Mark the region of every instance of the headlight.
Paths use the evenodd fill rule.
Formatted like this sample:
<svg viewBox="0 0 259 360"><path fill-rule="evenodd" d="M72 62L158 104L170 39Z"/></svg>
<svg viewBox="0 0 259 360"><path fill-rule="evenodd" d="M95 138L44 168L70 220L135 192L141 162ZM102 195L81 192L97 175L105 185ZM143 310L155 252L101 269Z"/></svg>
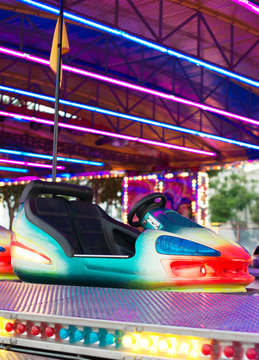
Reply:
<svg viewBox="0 0 259 360"><path fill-rule="evenodd" d="M219 256L222 254L216 250L201 244L188 240L177 237L172 236L162 235L157 238L156 243L156 250L158 253L172 255L177 255L200 256Z"/></svg>

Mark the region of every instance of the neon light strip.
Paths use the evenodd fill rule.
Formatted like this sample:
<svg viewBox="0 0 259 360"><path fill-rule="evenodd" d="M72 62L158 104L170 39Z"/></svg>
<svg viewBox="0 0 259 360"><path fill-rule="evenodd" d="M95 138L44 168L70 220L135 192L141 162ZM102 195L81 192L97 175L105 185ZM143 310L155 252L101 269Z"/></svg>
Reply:
<svg viewBox="0 0 259 360"><path fill-rule="evenodd" d="M41 168L52 169L52 165L46 164L36 163L13 160L5 159L0 159L0 163L4 163L18 165L22 165L32 167L37 167ZM60 170L64 170L66 168L63 166L58 166L57 168Z"/></svg>
<svg viewBox="0 0 259 360"><path fill-rule="evenodd" d="M259 6L255 4L254 3L247 0L231 0L233 1L244 7L249 10L257 14L258 16L259 14Z"/></svg>
<svg viewBox="0 0 259 360"><path fill-rule="evenodd" d="M161 142L145 139L127 135L119 134L101 130L74 125L59 122L58 126L67 129L80 131L97 135L107 136L127 140L141 143L173 149L195 153L211 156L216 156L215 152L211 152L187 147L177 145L169 144ZM0 111L0 115L13 117L15 119L23 119L27 121L41 123L41 124L53 126L55 121L45 119L37 118L21 114L9 113L10 112ZM58 161L64 161L81 162L75 159L70 159L64 160L67 158L58 157ZM47 156L48 160L53 157ZM42 155L38 156L42 158Z"/></svg>
<svg viewBox="0 0 259 360"><path fill-rule="evenodd" d="M9 167L4 167L0 166L0 171L6 171L15 172L28 173L28 169L15 168Z"/></svg>
<svg viewBox="0 0 259 360"><path fill-rule="evenodd" d="M249 118L233 113L232 113L216 108L203 104L184 99L177 96L154 90L130 83L120 80L88 71L72 67L67 65L62 65L63 70L99 80L117 85L152 95L160 97L187 105L196 107L209 112L215 113L242 121L250 123L255 125L259 125L259 120ZM17 51L2 47L0 47L0 52L8 55L17 57L25 59L29 61L38 63L49 66L49 60L48 60ZM96 108L89 106L94 109L89 111L97 111Z"/></svg>
<svg viewBox="0 0 259 360"><path fill-rule="evenodd" d="M0 148L0 153L11 154L21 156L25 156L39 158L43 159L52 160L52 156L50 155L33 153L20 151L15 150L7 149ZM74 163L89 165L103 166L104 164L100 162L96 162L83 160L79 159L75 159L59 157L56 159L59 161L71 162ZM52 165L49 167L52 168ZM64 169L63 165L62 168Z"/></svg>
<svg viewBox="0 0 259 360"><path fill-rule="evenodd" d="M259 146L252 144L243 142L236 140L230 139L215 135L199 131L181 127L165 123L143 118L121 113L81 104L73 103L72 107L73 106L81 105L79 107L85 106L84 110L92 111L118 117L124 118L130 120L164 128L175 131L186 133L193 135L197 135L202 137L233 144L239 146L256 149L259 150ZM30 121L43 123L49 125L53 125L50 120L42 119L21 114L12 113L3 111L0 111L0 115L5 116L9 116L15 118L21 118ZM96 131L96 134L113 137L122 138L123 135L118 134L109 132L109 135L105 135L104 130L101 134L99 130L89 129L89 131L83 130L88 128L78 126L66 124L62 124L61 127L65 127L68 126L72 129L80 131L91 132ZM12 89L0 85L0 90L8 91L12 92ZM28 94L27 90L25 96L32 96L39 97L39 95L34 93L30 93ZM47 97L49 102L50 101L54 102L53 98ZM23 90L14 89L15 92L20 90L24 94ZM46 98L43 94L44 100L46 100ZM68 103L71 105L71 102ZM259 120L258 123L259 126Z"/></svg>
<svg viewBox="0 0 259 360"><path fill-rule="evenodd" d="M241 82L246 83L252 86L259 87L259 82L241 75L196 58L192 56L189 56L177 51L166 47L130 34L124 31L104 25L100 23L72 13L64 10L64 17L73 21L87 26L93 28L109 33L113 35L121 37L139 44L167 54L171 56L179 58L195 64L196 65L203 67L215 72L234 79ZM55 7L45 4L41 2L30 0L16 0L30 5L36 7L53 14L59 15L59 9Z"/></svg>

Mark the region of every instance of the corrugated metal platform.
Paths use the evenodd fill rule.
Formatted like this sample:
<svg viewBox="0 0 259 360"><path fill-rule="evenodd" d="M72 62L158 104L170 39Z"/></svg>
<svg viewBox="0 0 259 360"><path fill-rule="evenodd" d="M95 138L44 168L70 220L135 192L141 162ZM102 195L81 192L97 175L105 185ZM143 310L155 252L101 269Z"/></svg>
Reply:
<svg viewBox="0 0 259 360"><path fill-rule="evenodd" d="M47 285L33 284L14 282L0 282L0 311L24 313L39 315L56 315L60 317L69 317L141 324L149 324L162 326L185 327L197 329L205 329L259 334L259 296L257 292L252 295L190 293L181 293L161 291L152 291L106 288Z"/></svg>

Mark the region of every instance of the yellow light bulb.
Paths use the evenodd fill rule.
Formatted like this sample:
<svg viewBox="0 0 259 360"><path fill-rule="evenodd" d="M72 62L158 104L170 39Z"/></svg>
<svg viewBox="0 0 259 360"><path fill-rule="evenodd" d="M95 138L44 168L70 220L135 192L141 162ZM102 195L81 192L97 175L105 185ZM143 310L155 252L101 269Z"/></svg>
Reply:
<svg viewBox="0 0 259 360"><path fill-rule="evenodd" d="M159 341L159 342L158 346L161 351L167 351L169 347L168 342L166 340L163 340Z"/></svg>
<svg viewBox="0 0 259 360"><path fill-rule="evenodd" d="M143 337L142 339L141 337L140 343L140 347L143 349L148 349L150 345L150 343L149 339Z"/></svg>
<svg viewBox="0 0 259 360"><path fill-rule="evenodd" d="M180 352L186 354L189 352L190 346L188 343L184 342L182 342L180 346Z"/></svg>
<svg viewBox="0 0 259 360"><path fill-rule="evenodd" d="M134 341L131 336L127 335L126 335L122 338L122 342L123 346L128 347L132 347L133 343L134 343Z"/></svg>

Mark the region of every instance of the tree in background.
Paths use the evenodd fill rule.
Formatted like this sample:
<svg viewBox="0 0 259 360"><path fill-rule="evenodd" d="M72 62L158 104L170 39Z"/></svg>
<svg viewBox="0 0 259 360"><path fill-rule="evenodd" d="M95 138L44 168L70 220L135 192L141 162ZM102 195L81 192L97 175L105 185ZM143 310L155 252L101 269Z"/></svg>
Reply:
<svg viewBox="0 0 259 360"><path fill-rule="evenodd" d="M0 187L0 200L3 204L3 206L8 208L9 215L10 221L9 227L10 231L12 229L12 225L15 214L18 208L19 202L20 197L25 185L5 185Z"/></svg>
<svg viewBox="0 0 259 360"><path fill-rule="evenodd" d="M122 186L123 178L119 177L112 177L108 178L95 178L88 180L86 185L90 186L93 190L95 203L99 204L102 203L106 203L106 210L109 214L110 207L113 206L117 209L121 211L122 199Z"/></svg>
<svg viewBox="0 0 259 360"><path fill-rule="evenodd" d="M253 181L248 181L244 175L231 174L230 176L225 176L222 182L218 176L215 180L210 180L210 188L214 189L214 194L210 197L209 202L209 209L211 216L211 222L218 222L225 223L229 221L234 229L236 229L238 223L244 222L248 222L248 214L251 208L252 203L255 198L254 185Z"/></svg>
<svg viewBox="0 0 259 360"><path fill-rule="evenodd" d="M259 223L259 199L258 197L255 201L254 205L250 207L252 208L250 210L251 216L251 218L254 223Z"/></svg>

